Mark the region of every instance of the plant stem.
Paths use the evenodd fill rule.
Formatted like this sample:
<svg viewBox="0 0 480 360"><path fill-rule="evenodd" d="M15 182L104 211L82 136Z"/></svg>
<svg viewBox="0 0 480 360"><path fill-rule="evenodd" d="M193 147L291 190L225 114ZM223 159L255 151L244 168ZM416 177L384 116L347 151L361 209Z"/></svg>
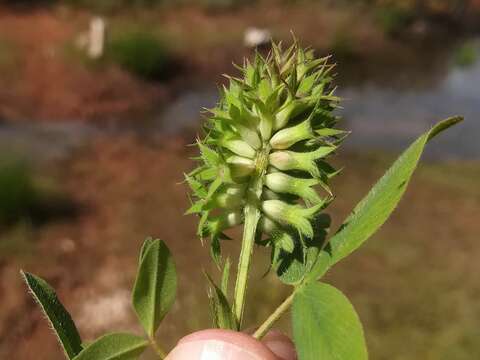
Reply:
<svg viewBox="0 0 480 360"><path fill-rule="evenodd" d="M152 347L160 359L165 359L167 355L166 353L160 346L156 341L154 338L150 338L150 343Z"/></svg>
<svg viewBox="0 0 480 360"><path fill-rule="evenodd" d="M254 204L248 204L245 208L245 219L244 228L241 251L239 257L237 277L236 281L234 299L234 306L235 314L238 324L239 329L241 328L244 312L248 277L255 240L255 235L257 226L260 216L260 212Z"/></svg>
<svg viewBox="0 0 480 360"><path fill-rule="evenodd" d="M277 308L254 333L253 337L259 340L263 338L272 327L279 318L287 312L292 305L296 290L294 290L291 295L284 300Z"/></svg>
<svg viewBox="0 0 480 360"><path fill-rule="evenodd" d="M263 184L263 180L268 162L268 155L271 148L267 145L259 155L256 161L256 173L250 182L247 197L247 202L244 211L245 218L244 221L244 227L241 250L238 263L238 268L235 289L233 306L238 325L240 331L243 319L245 304L248 278L255 241L256 230L261 214L258 205L262 192Z"/></svg>

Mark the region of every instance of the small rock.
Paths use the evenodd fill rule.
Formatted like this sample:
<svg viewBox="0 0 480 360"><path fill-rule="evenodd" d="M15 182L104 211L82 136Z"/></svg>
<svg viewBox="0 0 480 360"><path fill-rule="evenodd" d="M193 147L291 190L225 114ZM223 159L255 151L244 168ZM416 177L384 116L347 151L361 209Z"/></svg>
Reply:
<svg viewBox="0 0 480 360"><path fill-rule="evenodd" d="M76 245L74 241L72 239L68 238L65 238L60 241L60 249L65 253L71 253L76 250Z"/></svg>

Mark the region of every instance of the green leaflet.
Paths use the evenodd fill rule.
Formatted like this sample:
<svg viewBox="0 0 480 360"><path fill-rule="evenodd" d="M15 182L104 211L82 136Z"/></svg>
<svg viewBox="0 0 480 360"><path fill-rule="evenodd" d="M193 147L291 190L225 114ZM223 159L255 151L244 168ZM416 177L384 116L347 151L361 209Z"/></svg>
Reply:
<svg viewBox="0 0 480 360"><path fill-rule="evenodd" d="M163 241L147 239L146 243L142 249L137 276L133 290L132 303L140 322L148 335L153 337L161 321L172 306L175 299L177 282L175 266L171 254Z"/></svg>
<svg viewBox="0 0 480 360"><path fill-rule="evenodd" d="M37 303L39 304L42 310L51 324L56 335L68 359L73 359L82 349L80 336L76 327L70 315L59 300L53 288L48 285L44 280L32 274L21 271L21 273L28 287Z"/></svg>
<svg viewBox="0 0 480 360"><path fill-rule="evenodd" d="M108 334L101 337L92 343L79 353L73 360L132 360L137 358L145 349L149 343L146 339L133 335L125 333L111 333L113 334Z"/></svg>
<svg viewBox="0 0 480 360"><path fill-rule="evenodd" d="M233 330L239 330L238 325L233 312L229 303L225 292L217 286L210 276L206 272L205 275L210 285L209 297L210 301L211 309L213 314L214 324L217 328Z"/></svg>
<svg viewBox="0 0 480 360"><path fill-rule="evenodd" d="M140 251L139 262L139 263L142 261L150 246L151 245L153 244L155 240L151 237L147 237L144 242Z"/></svg>
<svg viewBox="0 0 480 360"><path fill-rule="evenodd" d="M337 289L330 285L323 283L310 283L297 292L294 298L292 315L293 335L299 360L364 360L368 359L367 349L364 337L363 329L357 314L348 299Z"/></svg>
<svg viewBox="0 0 480 360"><path fill-rule="evenodd" d="M355 208L337 232L330 240L326 248L322 251L316 264L308 276L310 282L319 278L333 265L354 251L383 225L397 205L405 191L412 174L415 169L427 142L441 132L463 120L463 117L451 117L439 123L416 140L395 162L392 166L370 191L367 195Z"/></svg>

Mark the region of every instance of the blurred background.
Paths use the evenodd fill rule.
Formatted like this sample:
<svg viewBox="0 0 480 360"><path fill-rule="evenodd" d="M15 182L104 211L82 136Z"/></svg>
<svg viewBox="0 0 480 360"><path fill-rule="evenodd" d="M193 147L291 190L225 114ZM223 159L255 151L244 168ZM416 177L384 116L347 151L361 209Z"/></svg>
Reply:
<svg viewBox="0 0 480 360"><path fill-rule="evenodd" d="M338 94L344 98L341 127L352 131L335 163L346 168L332 185L338 197L330 208L335 228L406 145L436 121L455 114L465 115L466 121L432 142L407 194L391 220L363 248L330 272L327 279L348 294L363 320L372 359L468 360L480 358L480 225L480 0L14 0L0 0L0 359L62 359L62 354L45 320L27 293L18 273L21 267L50 281L76 321L85 341L111 330L140 331L129 303L139 247L146 236L164 238L174 255L180 275L178 301L157 335L168 348L183 334L210 325L202 266L213 273L207 250L195 236L196 218L182 216L189 204L182 174L192 169L195 148L185 146L192 143L199 131L201 107L211 107L217 100L217 86L225 82L222 73L237 74L232 64L252 55L256 46L267 52L269 37L291 43L291 32L320 55L332 54L337 66ZM248 327L259 323L289 292L270 274L258 285L267 265L269 254L259 248L249 290ZM226 250L235 252L239 242L229 242ZM289 332L288 316L278 326Z"/></svg>

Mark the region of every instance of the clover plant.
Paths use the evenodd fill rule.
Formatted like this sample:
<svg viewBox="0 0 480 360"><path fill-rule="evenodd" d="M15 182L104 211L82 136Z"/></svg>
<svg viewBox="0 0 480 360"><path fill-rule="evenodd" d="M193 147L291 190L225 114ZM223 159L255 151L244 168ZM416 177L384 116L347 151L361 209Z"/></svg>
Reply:
<svg viewBox="0 0 480 360"><path fill-rule="evenodd" d="M270 269L276 273L280 281L291 286L292 292L256 330L253 336L259 340L268 332L279 318L291 309L293 337L300 360L367 360L367 348L361 323L351 303L341 291L320 280L329 269L360 246L385 222L400 200L427 143L440 132L461 121L462 117L452 117L437 124L410 145L356 207L339 228L329 236L330 218L325 211L335 198L328 182L339 173L327 160L337 151L348 132L336 127L339 119L336 115L340 100L334 93L332 68L328 58L315 58L313 50L303 50L296 41L288 49L274 43L266 58L259 54L239 67L239 77L228 77L229 84L222 89L219 104L209 111L204 127L204 137L197 141L199 152L198 167L185 176L190 187L192 204L187 213L198 215L198 236L209 245L212 258L222 273L219 285L207 274L207 280L211 289L209 295L214 327L243 331L247 286L255 246L269 247L271 251ZM167 355L155 338L155 333L174 302L176 289L176 272L172 257L163 240L146 239L140 254L137 277L133 288L132 305L145 332L144 337L123 333L110 333L84 346L73 321L51 287L43 280L31 274L22 272L29 288L50 322L69 360L135 359L150 345L161 360ZM230 237L224 232L239 226L244 227L232 298L229 291L230 259L221 254L222 242Z"/></svg>

